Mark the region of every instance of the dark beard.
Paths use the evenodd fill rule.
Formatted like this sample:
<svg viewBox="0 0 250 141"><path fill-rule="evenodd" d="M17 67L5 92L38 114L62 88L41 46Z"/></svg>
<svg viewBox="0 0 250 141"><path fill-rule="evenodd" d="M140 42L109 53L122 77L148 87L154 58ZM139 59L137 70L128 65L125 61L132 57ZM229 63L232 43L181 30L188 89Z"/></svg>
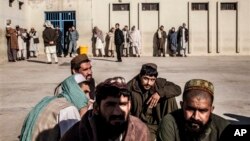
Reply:
<svg viewBox="0 0 250 141"><path fill-rule="evenodd" d="M191 136L198 137L202 136L205 132L207 128L208 128L211 121L211 117L208 122L206 124L202 124L202 122L200 121L196 121L198 120L191 119L188 121L186 121L185 128L186 126L187 133L191 135Z"/></svg>
<svg viewBox="0 0 250 141"><path fill-rule="evenodd" d="M115 139L119 138L121 134L125 135L128 127L128 121L126 121L118 125L111 125L111 124L106 122L106 121L103 117L99 116L97 118L97 126L98 138L103 141L107 141L109 139L115 140Z"/></svg>

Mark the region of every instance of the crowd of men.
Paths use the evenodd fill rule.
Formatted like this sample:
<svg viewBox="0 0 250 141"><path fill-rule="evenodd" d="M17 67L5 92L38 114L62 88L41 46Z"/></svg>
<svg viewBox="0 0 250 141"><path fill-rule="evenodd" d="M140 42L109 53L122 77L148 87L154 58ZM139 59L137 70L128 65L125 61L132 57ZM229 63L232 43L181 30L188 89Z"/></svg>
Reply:
<svg viewBox="0 0 250 141"><path fill-rule="evenodd" d="M39 54L39 45L40 41L38 32L32 27L30 31L28 33L27 29L23 28L18 25L17 24L15 28L11 27L11 22L10 20L7 24L6 29L7 47L7 51L8 61L10 62L14 62L28 59L31 57L35 57L36 59ZM54 27L50 21L45 21L44 26L45 28L42 34L42 36L44 44L44 48L47 59L47 64L52 64L52 56L54 59L54 61L57 65L58 61L58 57L62 57L63 54L65 58L66 57L68 56L73 57L76 55L77 47L77 41L79 37L78 31L76 30L74 26L70 27L68 31L66 32L65 41L65 45L64 43L63 34L60 28L58 27Z"/></svg>
<svg viewBox="0 0 250 141"><path fill-rule="evenodd" d="M101 30L96 26L94 27L92 36L91 41L92 39L92 52L94 57L114 57L115 55L114 53L116 50L117 62L122 62L122 57L127 57L131 56L136 57L140 57L141 53L141 34L139 30L137 30L135 26L131 27L131 32L126 24L123 29L120 29L120 24L116 22L115 27L112 27L106 35L105 40L102 30Z"/></svg>
<svg viewBox="0 0 250 141"><path fill-rule="evenodd" d="M126 24L123 29L120 29L120 24L116 22L115 26L110 29L105 38L102 31L96 26L94 27L92 37L92 52L94 57L114 57L114 51L116 51L117 57L117 62L122 62L122 57L130 57L128 56L136 57L140 57L142 52L142 48L141 41L142 43L141 32L133 25L130 31L129 28ZM154 35L153 56L158 57L163 56L164 58L167 51L171 57L179 56L182 57L187 57L186 52L187 47L188 49L188 41L189 35L188 30L185 23L182 24L176 32L174 27L171 28L167 34L165 30L163 25L159 27L159 28Z"/></svg>
<svg viewBox="0 0 250 141"><path fill-rule="evenodd" d="M115 27L112 27L105 37L102 31L96 25L92 31L92 52L94 57L114 57L116 51L117 62L122 62L122 57L140 57L142 54L142 41L141 32L133 25L130 31L129 28L126 24L123 29L120 29L120 24L116 22ZM45 28L42 34L45 49L44 49L47 59L47 64L52 64L52 56L54 59L54 63L58 65L58 57L66 56L74 57L77 53L77 42L79 38L79 34L75 27L75 26L70 27L64 34L59 27L54 28L53 24L49 21L45 21L44 26ZM38 55L39 34L37 32L33 27L28 34L27 29L22 28L17 25L15 29L11 28L11 23L7 23L6 31L7 43L7 50L8 58L9 62L15 62L21 60L29 59L31 57L37 57ZM185 23L182 24L176 32L174 26L169 30L168 35L164 29L164 25L160 26L154 35L153 56L164 57L168 50L170 56L180 56L187 57L186 51L188 44L189 33Z"/></svg>
<svg viewBox="0 0 250 141"><path fill-rule="evenodd" d="M182 94L180 86L164 78L159 77L158 66L153 63L146 63L141 66L141 71L127 82L123 77L119 76L108 78L96 86L93 76L91 61L86 54L81 54L74 57L71 61L71 75L58 85L55 90L55 95L43 98L29 113L24 121L20 136L21 141L79 141L170 141L190 141L205 140L214 141L219 140L224 129L229 125L228 121L217 115L212 113L214 108L213 102L215 94L213 84L207 80L199 79L192 79L186 82L185 86ZM181 108L177 107L176 97L182 95L182 101L180 102Z"/></svg>
<svg viewBox="0 0 250 141"><path fill-rule="evenodd" d="M177 56L182 57L187 57L186 53L186 49L188 48L189 35L188 30L185 23L183 23L182 26L180 26L176 32L175 27L172 27L169 31L167 35L167 33L164 29L164 27L162 24L156 32L154 36L155 46L153 51L153 55L154 57L158 56L158 57L162 56L165 57L166 51L167 53L166 49L168 50L170 56L173 57ZM167 41L167 45L166 43ZM166 44L166 47L165 46Z"/></svg>
<svg viewBox="0 0 250 141"><path fill-rule="evenodd" d="M22 28L18 25L14 28L11 27L11 22L9 22L6 27L7 48L7 50L8 62L14 62L28 59L31 57L37 57L38 53L39 36L36 30L33 27L28 33L27 29L23 28Z"/></svg>

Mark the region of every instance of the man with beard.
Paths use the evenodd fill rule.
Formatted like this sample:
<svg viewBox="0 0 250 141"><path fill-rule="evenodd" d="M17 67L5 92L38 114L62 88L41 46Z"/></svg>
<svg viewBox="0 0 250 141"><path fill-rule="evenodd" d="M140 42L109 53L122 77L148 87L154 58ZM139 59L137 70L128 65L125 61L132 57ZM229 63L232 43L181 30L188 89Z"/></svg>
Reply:
<svg viewBox="0 0 250 141"><path fill-rule="evenodd" d="M95 81L92 75L93 75L91 61L86 54L80 54L78 55L72 59L70 63L71 63L71 74L78 73L82 74L85 78L87 80L88 80L90 87L90 99L94 99L95 82Z"/></svg>
<svg viewBox="0 0 250 141"><path fill-rule="evenodd" d="M149 63L142 65L142 67L140 73L133 78L133 79L128 82L128 88L132 93L132 99L131 114L139 118L145 123L146 123L149 129L151 137L151 141L154 141L156 137L156 133L158 128L158 126L162 118L167 114L173 111L178 109L177 103L175 97L181 94L181 90L180 86L177 85L172 82L165 80L167 79L156 77L158 76L157 65L153 63Z"/></svg>
<svg viewBox="0 0 250 141"><path fill-rule="evenodd" d="M95 95L96 93L96 100L94 104L94 109L87 112L84 116L81 121L74 125L63 137L61 141L68 141L72 140L77 141L149 141L149 132L147 126L139 119L135 117L130 115L131 101L131 94L128 90L124 78L120 77L113 77L115 78L110 78L99 84L96 88Z"/></svg>
<svg viewBox="0 0 250 141"><path fill-rule="evenodd" d="M165 116L162 120L158 130L158 141L215 141L219 140L222 132L229 124L229 122L221 117L212 113L214 108L213 104L214 94L214 87L212 83L206 80L198 79L192 79L186 83L183 94L183 101L180 102L181 106L181 109L173 112Z"/></svg>

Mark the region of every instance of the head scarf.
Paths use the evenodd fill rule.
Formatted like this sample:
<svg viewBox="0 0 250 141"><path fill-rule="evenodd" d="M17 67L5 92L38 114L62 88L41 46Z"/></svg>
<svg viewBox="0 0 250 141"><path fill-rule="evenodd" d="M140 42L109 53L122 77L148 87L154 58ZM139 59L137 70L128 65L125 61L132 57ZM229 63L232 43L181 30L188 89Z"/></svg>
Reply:
<svg viewBox="0 0 250 141"><path fill-rule="evenodd" d="M71 103L75 106L76 106L79 111L82 107L85 107L88 103L88 99L84 92L82 91L77 82L75 78L79 78L74 76L79 74L75 74L70 76L63 81L61 87L62 85L62 93L60 93L58 97L64 97Z"/></svg>
<svg viewBox="0 0 250 141"><path fill-rule="evenodd" d="M87 105L88 100L86 95L84 93L79 86L77 82L82 82L83 79L79 78L80 77L79 74L74 74L76 75L72 75L65 79L62 83L62 93L59 94L61 95L55 96L48 96L44 98L37 104L35 106L28 114L26 117L22 127L20 137L20 141L31 141L33 130L39 116L50 102L57 98L64 97L71 103L75 106L76 106L78 110Z"/></svg>

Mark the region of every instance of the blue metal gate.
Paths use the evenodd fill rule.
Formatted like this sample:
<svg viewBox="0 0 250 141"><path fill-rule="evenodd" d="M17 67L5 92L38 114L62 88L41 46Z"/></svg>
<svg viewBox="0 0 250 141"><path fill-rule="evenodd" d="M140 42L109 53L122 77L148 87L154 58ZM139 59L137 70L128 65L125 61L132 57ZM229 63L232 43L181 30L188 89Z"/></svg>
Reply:
<svg viewBox="0 0 250 141"><path fill-rule="evenodd" d="M54 27L60 27L60 31L61 30L63 34L62 35L62 43L64 46L64 39L66 32L70 26L71 27L73 24L75 27L76 23L76 16L75 11L55 11L51 12L45 12L45 20L48 20L52 22L50 23L52 23Z"/></svg>

